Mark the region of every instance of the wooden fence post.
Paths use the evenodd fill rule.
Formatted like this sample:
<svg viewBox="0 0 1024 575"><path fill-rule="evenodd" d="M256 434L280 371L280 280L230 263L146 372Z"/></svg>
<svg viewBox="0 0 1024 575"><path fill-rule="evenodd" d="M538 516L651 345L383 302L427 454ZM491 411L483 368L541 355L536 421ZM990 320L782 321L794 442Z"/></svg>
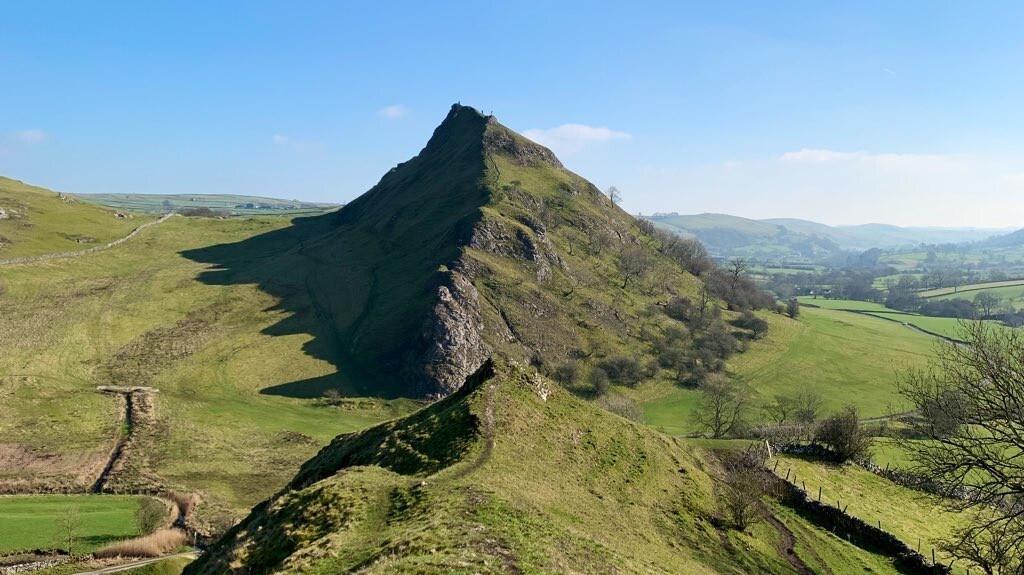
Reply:
<svg viewBox="0 0 1024 575"><path fill-rule="evenodd" d="M822 494L822 488L823 487L819 486L818 500L819 504L821 502Z"/></svg>

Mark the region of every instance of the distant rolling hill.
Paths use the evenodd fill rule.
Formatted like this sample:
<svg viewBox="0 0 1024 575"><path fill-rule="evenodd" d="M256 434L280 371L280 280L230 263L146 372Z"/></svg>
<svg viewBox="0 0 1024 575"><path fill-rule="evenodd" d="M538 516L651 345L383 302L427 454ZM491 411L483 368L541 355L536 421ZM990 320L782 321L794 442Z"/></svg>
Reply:
<svg viewBox="0 0 1024 575"><path fill-rule="evenodd" d="M1004 235L992 237L979 244L979 247L990 248L1007 248L1024 246L1024 228Z"/></svg>
<svg viewBox="0 0 1024 575"><path fill-rule="evenodd" d="M961 243L984 240L1005 232L1005 230L974 228L936 228L904 227L882 224L867 224L843 226L833 226L805 220L784 218L757 220L724 214L705 213L692 215L662 214L646 217L659 227L685 236L699 238L714 255L724 257L741 256L770 261L822 261L849 251L862 251L873 248L889 249L914 247L923 244Z"/></svg>
<svg viewBox="0 0 1024 575"><path fill-rule="evenodd" d="M308 202L297 200L288 200L256 196L219 194L76 194L76 197L88 202L116 209L144 213L159 214L193 208L205 208L231 215L292 215L317 214L338 208L341 204Z"/></svg>

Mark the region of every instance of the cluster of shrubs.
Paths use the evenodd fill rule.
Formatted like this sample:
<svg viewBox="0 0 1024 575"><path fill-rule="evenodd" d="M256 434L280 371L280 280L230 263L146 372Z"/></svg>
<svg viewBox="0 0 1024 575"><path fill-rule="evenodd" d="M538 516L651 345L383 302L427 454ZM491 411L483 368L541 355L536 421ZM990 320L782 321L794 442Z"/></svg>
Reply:
<svg viewBox="0 0 1024 575"><path fill-rule="evenodd" d="M668 370L678 383L693 387L701 387L710 375L723 373L727 361L734 353L745 351L749 340L763 337L769 330L769 323L755 314L754 310L765 309L786 313L786 307L778 308L772 295L757 287L747 274L747 263L742 260L734 260L726 267L715 266L701 242L655 229L651 221L639 220L636 225L641 233L654 240L660 253L703 281L704 286L695 298L675 296L654 308L677 322L645 338L650 344L653 357L643 362L636 357L618 354L588 361L586 366L575 358L548 368L548 375L568 387L583 380L595 398L607 398L613 385L633 387L645 380L655 377L663 370ZM639 246L626 244L619 252L617 263L624 287L650 274L656 264L648 251ZM605 231L596 225L589 233L588 242L591 250L599 253L613 242ZM607 408L628 418L637 411L636 406L623 406L623 400L607 400ZM727 323L722 317L720 302L724 302L726 308L740 314Z"/></svg>
<svg viewBox="0 0 1024 575"><path fill-rule="evenodd" d="M975 318L976 314L976 310L974 304L966 299L955 298L946 300L928 301L920 305L918 310L922 315L936 317L947 317L965 319Z"/></svg>

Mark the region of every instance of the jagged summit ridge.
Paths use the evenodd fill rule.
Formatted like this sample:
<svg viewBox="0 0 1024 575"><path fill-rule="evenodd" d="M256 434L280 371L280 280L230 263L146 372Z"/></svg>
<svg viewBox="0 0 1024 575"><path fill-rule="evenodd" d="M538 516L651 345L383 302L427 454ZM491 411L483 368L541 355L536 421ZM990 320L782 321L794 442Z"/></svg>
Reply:
<svg viewBox="0 0 1024 575"><path fill-rule="evenodd" d="M594 185L563 167L554 154L473 108L455 104L416 156L388 171L374 187L336 213L304 219L271 238L258 237L230 248L230 253L260 253L284 240L294 249L270 254L275 269L286 270L262 281L260 287L281 299L280 308L294 313L273 332L312 334L307 351L336 365L338 373L315 381L288 383L285 393L314 398L330 388L354 395L430 397L449 394L497 351L524 363L553 365L574 358L629 352L638 342L640 308L652 304L653 293L635 282L625 285L617 266L618 255L627 245L643 251L679 289L686 290L697 281L664 257L634 219L607 199ZM266 258L248 255L236 264L236 275L247 275L247 266L269 266ZM224 250L210 249L189 256L221 265Z"/></svg>

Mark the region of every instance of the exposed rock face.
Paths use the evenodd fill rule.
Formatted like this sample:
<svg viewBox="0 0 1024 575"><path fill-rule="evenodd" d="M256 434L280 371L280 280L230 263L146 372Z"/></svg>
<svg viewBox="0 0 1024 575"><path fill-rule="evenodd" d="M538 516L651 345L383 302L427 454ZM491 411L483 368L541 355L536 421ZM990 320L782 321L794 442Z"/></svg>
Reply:
<svg viewBox="0 0 1024 575"><path fill-rule="evenodd" d="M564 167L551 150L523 138L517 138L507 131L488 131L484 139L484 145L486 149L491 150L506 156L519 165L528 166L548 165L560 168ZM497 123L492 116L488 121Z"/></svg>
<svg viewBox="0 0 1024 575"><path fill-rule="evenodd" d="M446 394L455 391L465 382L466 378L477 370L490 357L491 351L483 339L484 325L479 308L479 293L470 280L460 272L456 271L451 274L451 283L439 287L437 293L438 300L424 326L423 336L429 345L422 362L426 376Z"/></svg>

